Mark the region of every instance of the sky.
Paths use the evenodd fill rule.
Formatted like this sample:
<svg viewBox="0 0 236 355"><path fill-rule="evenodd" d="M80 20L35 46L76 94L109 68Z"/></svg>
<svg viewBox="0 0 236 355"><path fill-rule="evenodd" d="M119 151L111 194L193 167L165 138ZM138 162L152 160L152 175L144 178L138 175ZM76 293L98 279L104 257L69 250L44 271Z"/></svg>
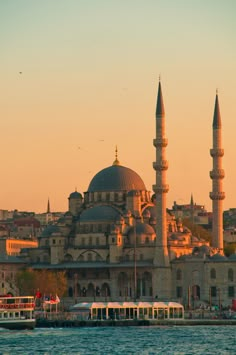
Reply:
<svg viewBox="0 0 236 355"><path fill-rule="evenodd" d="M0 209L46 212L48 197L53 211L68 211L68 195L76 189L82 193L86 191L93 176L102 169L112 165L115 158L115 147L118 146L118 157L122 165L130 168L140 175L149 191L155 183L155 172L152 166L155 156L153 141L155 137L155 108L159 75L161 79L166 117L166 135L168 142L166 153L169 164L167 179L170 189L167 195L167 205L170 209L175 201L180 204L189 203L192 193L195 203L204 205L210 212L212 208L209 192L213 189L209 174L212 167L212 160L209 151L212 146L212 124L216 89L218 89L223 132L223 147L225 151L223 166L226 175L222 185L226 195L224 210L236 207L236 194L235 190L236 172L235 158L236 146L236 2L232 0L38 0L0 0L0 129L1 135L0 144L1 158Z"/></svg>

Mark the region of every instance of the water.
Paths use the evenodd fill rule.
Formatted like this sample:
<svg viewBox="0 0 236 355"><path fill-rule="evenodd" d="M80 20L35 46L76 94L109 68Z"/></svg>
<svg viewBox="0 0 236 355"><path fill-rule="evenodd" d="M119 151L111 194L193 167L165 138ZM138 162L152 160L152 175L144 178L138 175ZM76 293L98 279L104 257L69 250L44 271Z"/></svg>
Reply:
<svg viewBox="0 0 236 355"><path fill-rule="evenodd" d="M71 328L54 328L52 329L40 328L30 331L16 331L0 330L0 355L13 355L17 354L28 355L38 354L45 355L68 355L72 354L85 355L112 355L127 354L154 355L158 354L167 355L214 355L218 354L223 355L236 355L236 326L186 326L160 327L156 326L154 327L121 327Z"/></svg>

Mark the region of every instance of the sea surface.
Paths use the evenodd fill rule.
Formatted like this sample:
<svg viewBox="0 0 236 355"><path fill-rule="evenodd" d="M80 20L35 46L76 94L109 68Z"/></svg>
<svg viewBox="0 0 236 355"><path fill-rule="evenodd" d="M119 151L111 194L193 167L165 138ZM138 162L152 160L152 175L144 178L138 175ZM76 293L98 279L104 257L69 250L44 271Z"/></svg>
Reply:
<svg viewBox="0 0 236 355"><path fill-rule="evenodd" d="M39 328L29 331L13 331L0 329L0 355L31 354L57 355L64 354L99 355L112 354L133 354L152 355L156 354L179 355L194 355L198 354L207 355L209 354L232 355L236 354L236 326L156 326L150 327L102 327L88 328L84 327L78 328Z"/></svg>

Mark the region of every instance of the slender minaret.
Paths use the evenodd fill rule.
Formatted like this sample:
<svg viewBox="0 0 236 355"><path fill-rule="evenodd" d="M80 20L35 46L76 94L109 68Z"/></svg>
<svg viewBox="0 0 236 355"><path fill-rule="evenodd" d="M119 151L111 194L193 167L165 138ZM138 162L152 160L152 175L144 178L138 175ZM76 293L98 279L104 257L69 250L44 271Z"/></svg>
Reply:
<svg viewBox="0 0 236 355"><path fill-rule="evenodd" d="M48 197L47 209L47 213L51 213L50 208L50 202Z"/></svg>
<svg viewBox="0 0 236 355"><path fill-rule="evenodd" d="M224 150L222 148L222 141L221 118L220 113L218 96L218 92L216 92L215 104L213 122L213 149L210 150L210 153L213 159L213 168L210 172L210 177L212 180L212 192L210 192L210 197L212 200L212 205L213 219L212 223L213 225L212 232L213 236L212 245L213 247L218 249L220 253L223 253L223 201L225 197L225 194L222 189L222 181L224 177L224 171L222 168L222 158L224 154Z"/></svg>
<svg viewBox="0 0 236 355"><path fill-rule="evenodd" d="M168 168L168 162L166 159L166 149L168 142L165 136L165 113L163 100L162 93L161 83L159 79L159 81L156 110L156 137L153 142L153 143L156 148L156 160L153 164L153 168L155 169L156 173L156 184L152 186L156 196L156 216L157 220L156 227L156 248L154 260L154 264L162 267L169 266L169 259L167 245L167 226L166 203L166 195L169 189L169 187L166 182L166 172Z"/></svg>

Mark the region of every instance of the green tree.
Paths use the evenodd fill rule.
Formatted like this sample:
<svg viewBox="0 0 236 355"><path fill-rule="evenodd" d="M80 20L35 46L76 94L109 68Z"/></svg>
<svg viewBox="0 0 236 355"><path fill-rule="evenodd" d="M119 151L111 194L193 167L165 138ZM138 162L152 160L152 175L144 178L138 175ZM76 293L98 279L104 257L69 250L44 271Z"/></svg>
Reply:
<svg viewBox="0 0 236 355"><path fill-rule="evenodd" d="M183 225L190 229L193 235L200 238L205 240L206 241L211 242L212 238L212 236L211 232L210 232L201 226L193 223L190 219L186 218L182 220L183 224Z"/></svg>
<svg viewBox="0 0 236 355"><path fill-rule="evenodd" d="M224 243L224 253L227 257L230 256L230 255L235 253L236 249L236 243Z"/></svg>

